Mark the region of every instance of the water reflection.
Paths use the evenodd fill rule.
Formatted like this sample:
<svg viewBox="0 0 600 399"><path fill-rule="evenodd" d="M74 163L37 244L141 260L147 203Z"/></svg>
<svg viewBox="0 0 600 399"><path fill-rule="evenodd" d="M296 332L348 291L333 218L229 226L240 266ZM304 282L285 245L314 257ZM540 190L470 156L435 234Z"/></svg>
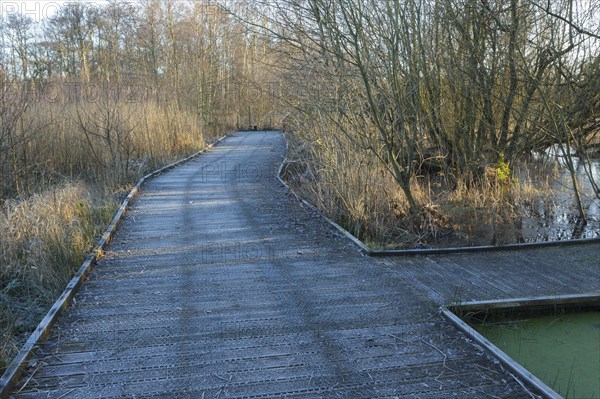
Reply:
<svg viewBox="0 0 600 399"><path fill-rule="evenodd" d="M436 246L477 245L498 245L529 242L538 242L600 237L600 200L594 189L600 184L600 160L585 161L574 155L571 157L588 223L584 226L579 223L579 212L572 180L563 153L554 146L542 153L534 156L534 160L525 167L515 169L512 174L519 178L521 182L526 183L547 193L544 197L522 205L517 211L521 216L510 222L501 222L487 210L470 210L464 214L461 223L463 227L461 234L466 237L466 242L457 243L451 242L438 242ZM590 176L595 180L595 186L590 180Z"/></svg>
<svg viewBox="0 0 600 399"><path fill-rule="evenodd" d="M546 180L552 193L546 201L537 201L535 205L525 209L524 222L527 226L527 231L523 233L525 241L534 241L557 240L580 238L591 238L600 236L600 200L595 190L600 182L600 160L588 160L578 157L572 149L570 158L572 161L583 205L588 222L586 226L579 225L579 213L572 178L567 167L567 158L562 150L555 145L545 150L543 154L537 156L537 161L553 168L556 172ZM541 180L534 183L541 184Z"/></svg>

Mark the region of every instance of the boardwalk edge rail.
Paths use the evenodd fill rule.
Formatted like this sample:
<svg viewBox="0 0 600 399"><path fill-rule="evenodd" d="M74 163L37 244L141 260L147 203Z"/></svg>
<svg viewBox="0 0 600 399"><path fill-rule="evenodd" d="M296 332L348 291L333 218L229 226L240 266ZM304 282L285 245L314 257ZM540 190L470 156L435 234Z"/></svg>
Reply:
<svg viewBox="0 0 600 399"><path fill-rule="evenodd" d="M446 308L440 309L444 317L465 334L486 350L502 363L506 367L533 388L545 398L550 399L562 399L564 398L530 372L517 363L496 346L464 322L456 315Z"/></svg>
<svg viewBox="0 0 600 399"><path fill-rule="evenodd" d="M451 310L452 306L443 306L438 309L448 321L481 346L506 367L539 393L545 398L550 399L563 399L563 397L517 362L500 349L463 320ZM597 302L600 298L600 291L590 293L535 297L518 298L499 300L489 300L460 303L454 306L464 311L476 309L498 309L519 306L532 306L565 304L587 302Z"/></svg>
<svg viewBox="0 0 600 399"><path fill-rule="evenodd" d="M295 192L282 178L281 174L288 160L287 155L282 161L276 174L276 178L298 201L306 206L311 209L315 211L329 223L333 226L341 233L357 245L360 249L362 253L368 253L370 250L368 246L356 237L341 226L329 218L321 212L318 208L308 201L304 199ZM283 132L282 133L285 139L286 147L286 155L289 147L288 143L287 138Z"/></svg>
<svg viewBox="0 0 600 399"><path fill-rule="evenodd" d="M314 205L296 193L292 189L283 179L281 174L288 160L287 155L281 163L278 171L276 177L298 201L317 212L330 224L359 247L362 254L373 257L398 256L429 255L457 254L501 251L520 250L547 247L563 246L600 243L600 237L581 239L576 239L540 242L521 243L491 246L452 247L438 248L415 249L395 250L375 250L328 217L319 209ZM283 132L282 133L286 141L286 155L288 150L288 145L287 138Z"/></svg>
<svg viewBox="0 0 600 399"><path fill-rule="evenodd" d="M153 178L158 176L167 171L185 163L199 156L221 142L233 132L229 132L200 150L187 157L174 162L150 173L140 178L124 200L92 252L87 256L77 272L72 278L61 295L53 305L7 368L0 379L0 398L7 398L19 379L27 362L30 358L35 348L46 339L53 325L71 302L75 294L96 263L102 256L104 250L110 242L122 219L126 214L132 200L136 197L144 183Z"/></svg>

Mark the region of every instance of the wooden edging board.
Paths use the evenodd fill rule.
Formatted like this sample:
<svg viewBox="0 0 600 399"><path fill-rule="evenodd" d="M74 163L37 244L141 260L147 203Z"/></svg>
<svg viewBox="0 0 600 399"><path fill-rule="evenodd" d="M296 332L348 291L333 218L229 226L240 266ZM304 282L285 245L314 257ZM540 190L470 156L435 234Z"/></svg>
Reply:
<svg viewBox="0 0 600 399"><path fill-rule="evenodd" d="M0 379L0 398L5 399L18 381L27 362L33 353L34 349L46 339L53 325L68 307L76 293L96 262L102 255L103 251L110 242L119 224L126 213L132 201L137 195L145 182L202 154L225 139L230 134L228 133L194 154L163 167L146 175L139 180L124 200L96 246L86 258L77 272L72 278L63 292L37 327L8 367Z"/></svg>
<svg viewBox="0 0 600 399"><path fill-rule="evenodd" d="M319 213L320 216L324 218L327 222L333 226L341 233L357 245L363 253L369 253L369 247L364 243L341 226L326 216L318 210L318 208L308 201L302 198L296 193L292 190L290 186L285 182L281 176L284 167L287 162L287 157L284 158L278 170L276 177L279 182L284 185L284 186L297 200L311 209ZM286 140L286 155L288 150L288 142L286 136L282 131L282 134Z"/></svg>
<svg viewBox="0 0 600 399"><path fill-rule="evenodd" d="M593 293L547 296L515 298L500 300L496 300L476 301L460 303L448 307L453 308L457 308L463 311L470 311L515 308L518 307L533 307L576 304L596 303L600 301L600 291Z"/></svg>
<svg viewBox="0 0 600 399"><path fill-rule="evenodd" d="M400 250L370 250L366 253L370 256L394 256L417 255L456 254L501 251L532 249L536 248L588 244L600 244L600 237L596 238L580 239L540 242L524 243L511 244L495 246L481 246L467 247L445 248L418 249Z"/></svg>
<svg viewBox="0 0 600 399"><path fill-rule="evenodd" d="M555 391L522 366L470 326L447 307L441 307L440 311L445 318L486 350L506 367L514 373L545 398L552 399L562 399L562 396ZM600 300L600 291L595 293L521 298L498 300L480 301L468 302L450 306L450 308L457 308L464 311L470 311L492 309L501 309L534 306L552 306L562 304L571 304L597 302Z"/></svg>

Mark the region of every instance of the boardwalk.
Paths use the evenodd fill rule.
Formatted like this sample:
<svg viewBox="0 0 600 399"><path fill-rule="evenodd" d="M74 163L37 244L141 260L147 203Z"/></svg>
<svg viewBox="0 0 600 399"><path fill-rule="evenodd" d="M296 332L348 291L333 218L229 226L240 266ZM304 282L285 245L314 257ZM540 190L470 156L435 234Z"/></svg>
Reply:
<svg viewBox="0 0 600 399"><path fill-rule="evenodd" d="M386 259L361 257L354 246L313 212L300 206L273 177L286 145L282 136L275 132L237 133L206 154L149 182L133 205L109 249L38 353L23 381L29 380L14 397L93 398L135 397L226 398L300 397L305 398L485 398L531 398L530 394L511 375L438 315L437 306L455 300L503 298L527 295L588 292L600 289L600 266L596 255L598 245L513 252Z"/></svg>

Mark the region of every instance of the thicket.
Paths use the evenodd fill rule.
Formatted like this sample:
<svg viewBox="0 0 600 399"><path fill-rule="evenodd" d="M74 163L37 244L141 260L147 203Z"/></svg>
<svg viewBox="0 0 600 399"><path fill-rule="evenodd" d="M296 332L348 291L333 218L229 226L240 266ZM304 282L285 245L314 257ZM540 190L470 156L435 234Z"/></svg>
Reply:
<svg viewBox="0 0 600 399"><path fill-rule="evenodd" d="M530 0L491 1L469 0L310 0L302 2L281 0L258 3L254 8L269 20L268 34L280 55L280 78L286 85L281 97L291 109L285 123L294 141L291 167L297 188L305 193L362 238L377 244L435 243L439 236L459 231L465 212L475 209L495 220L514 220L523 204L545 194L546 187L519 178L524 164L532 162L532 154L556 145L572 178L570 184L575 200L579 226L587 224L586 207L591 197L598 199L597 176L587 175L596 190L583 192L577 168L590 170L590 150L597 149L600 138L600 22L600 2L568 0L541 2Z"/></svg>

